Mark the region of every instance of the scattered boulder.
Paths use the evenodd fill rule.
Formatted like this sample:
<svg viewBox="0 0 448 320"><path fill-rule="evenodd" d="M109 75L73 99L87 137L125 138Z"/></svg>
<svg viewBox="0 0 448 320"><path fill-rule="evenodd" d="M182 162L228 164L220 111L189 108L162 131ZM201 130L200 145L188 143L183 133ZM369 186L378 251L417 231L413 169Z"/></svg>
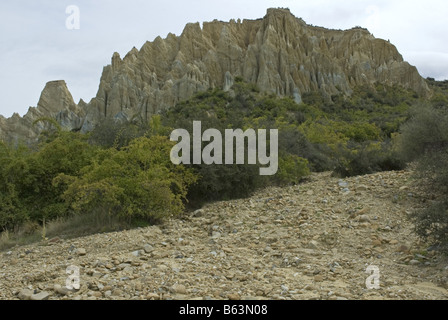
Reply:
<svg viewBox="0 0 448 320"><path fill-rule="evenodd" d="M19 292L18 297L21 300L30 300L34 293L35 292L29 289L23 289Z"/></svg>
<svg viewBox="0 0 448 320"><path fill-rule="evenodd" d="M176 284L172 286L171 290L173 293L185 295L187 292L187 290L185 286L181 284Z"/></svg>
<svg viewBox="0 0 448 320"><path fill-rule="evenodd" d="M85 256L86 254L86 249L84 248L79 248L75 250L75 253L79 256Z"/></svg>
<svg viewBox="0 0 448 320"><path fill-rule="evenodd" d="M239 294L233 293L231 293L227 295L227 298L230 300L241 300L241 296Z"/></svg>
<svg viewBox="0 0 448 320"><path fill-rule="evenodd" d="M51 296L50 295L48 292L44 291L41 292L36 294L34 294L31 296L31 300L40 301L45 300L49 300L47 299Z"/></svg>

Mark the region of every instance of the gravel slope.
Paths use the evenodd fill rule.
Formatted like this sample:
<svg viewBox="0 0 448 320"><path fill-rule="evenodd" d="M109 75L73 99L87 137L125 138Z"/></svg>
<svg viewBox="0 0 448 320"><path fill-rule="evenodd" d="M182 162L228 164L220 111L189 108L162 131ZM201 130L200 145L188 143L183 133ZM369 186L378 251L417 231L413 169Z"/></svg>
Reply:
<svg viewBox="0 0 448 320"><path fill-rule="evenodd" d="M177 219L170 220L162 225L128 231L96 235L70 240L56 238L42 243L14 248L7 252L0 252L0 299L32 299L36 300L85 299L275 299L301 300L316 299L358 300L381 299L406 300L413 299L448 300L448 260L433 251L427 251L428 245L419 242L407 217L408 213L421 206L426 195L411 183L411 173L406 171L368 175L341 180L326 173L312 175L308 182L292 187L266 189L247 199L209 204L202 209ZM79 268L80 290L66 290L67 269L70 265ZM368 289L367 284L379 284L379 289ZM375 274L365 272L369 266L374 266Z"/></svg>

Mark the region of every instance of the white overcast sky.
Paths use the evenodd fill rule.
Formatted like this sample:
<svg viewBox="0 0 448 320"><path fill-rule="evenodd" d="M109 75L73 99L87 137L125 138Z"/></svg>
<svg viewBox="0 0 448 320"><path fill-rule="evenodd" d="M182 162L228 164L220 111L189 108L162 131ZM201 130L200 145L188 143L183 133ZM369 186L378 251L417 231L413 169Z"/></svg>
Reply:
<svg viewBox="0 0 448 320"><path fill-rule="evenodd" d="M288 7L296 17L301 17L309 24L338 29L348 29L357 25L368 28L375 37L390 40L398 49L406 61L416 66L422 76L443 80L448 78L448 1L444 0L365 0L270 0L227 0L223 1L207 0L120 0L2 0L0 6L0 114L8 118L15 112L23 116L30 106L36 106L42 90L48 81L65 79L76 103L82 98L87 102L96 95L103 66L109 64L113 53L118 51L122 57L134 47L139 49L147 40L152 41L158 36L165 38L169 32L180 35L186 23L219 20L228 21L232 19L256 19L264 17L267 7ZM80 9L80 30L70 30L65 26L68 15L65 8L74 4Z"/></svg>

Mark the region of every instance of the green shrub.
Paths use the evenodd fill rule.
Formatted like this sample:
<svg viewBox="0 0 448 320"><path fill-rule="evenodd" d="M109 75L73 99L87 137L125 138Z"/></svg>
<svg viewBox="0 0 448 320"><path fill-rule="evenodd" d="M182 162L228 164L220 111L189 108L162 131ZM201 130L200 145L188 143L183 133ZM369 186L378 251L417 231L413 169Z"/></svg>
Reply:
<svg viewBox="0 0 448 320"><path fill-rule="evenodd" d="M275 177L276 181L281 184L297 184L301 182L304 178L310 174L309 164L308 160L299 157L291 154L284 154L279 157L279 166L277 174Z"/></svg>
<svg viewBox="0 0 448 320"><path fill-rule="evenodd" d="M10 148L2 143L0 147L0 203L0 228L12 228L28 220L41 222L45 219L50 220L68 214L68 208L60 197L64 190L53 186L52 181L55 177L62 173L70 175L77 175L83 167L88 164L95 153L95 149L87 143L86 137L77 133L64 132L58 131L40 145L39 150L35 152L25 147Z"/></svg>
<svg viewBox="0 0 448 320"><path fill-rule="evenodd" d="M13 228L17 225L24 222L27 218L27 215L20 200L19 193L15 184L17 176L15 175L21 173L21 167L23 168L26 164L19 159L27 154L22 147L15 149L0 141L0 229L4 230Z"/></svg>
<svg viewBox="0 0 448 320"><path fill-rule="evenodd" d="M324 143L311 143L297 126L289 126L287 127L282 127L279 131L279 151L306 159L309 161L310 170L317 172L329 171L333 169L334 165L334 161L330 156L332 152L329 146Z"/></svg>
<svg viewBox="0 0 448 320"><path fill-rule="evenodd" d="M102 151L92 164L84 167L79 177L61 174L54 181L55 186L67 185L67 189L63 195L63 199L77 213L102 211L125 220L143 219L154 222L169 216L178 214L182 211L188 188L196 179L192 172L183 166L176 166L170 162L170 151L174 144L165 137L155 136L150 138L143 137L133 140L128 147L119 150L112 148Z"/></svg>
<svg viewBox="0 0 448 320"><path fill-rule="evenodd" d="M0 193L0 231L3 230L13 229L26 221L28 217L27 212L23 207L20 202L17 192L13 184L8 183L2 186L2 189Z"/></svg>
<svg viewBox="0 0 448 320"><path fill-rule="evenodd" d="M405 168L405 162L401 160L398 154L394 151L391 142L379 143L367 142L362 144L350 142L347 147L343 146L339 146L337 159L337 163L333 173L341 177L358 176L383 171L401 170Z"/></svg>
<svg viewBox="0 0 448 320"><path fill-rule="evenodd" d="M444 193L448 193L448 109L444 108L435 108L428 105L424 105L419 108L414 108L412 118L401 129L401 135L398 140L400 153L403 159L409 162L416 161L418 165L417 170L417 174L424 178L431 177L431 183L434 189Z"/></svg>
<svg viewBox="0 0 448 320"><path fill-rule="evenodd" d="M45 217L46 221L66 215L70 212L61 197L65 189L56 187L52 184L53 179L60 174L64 174L76 176L80 173L81 169L90 164L97 150L87 142L87 136L78 133L62 132L51 142L41 145L38 151L29 155L26 160L27 164L26 176L19 179L17 183L23 202L29 210L30 219L34 221L42 221Z"/></svg>
<svg viewBox="0 0 448 320"><path fill-rule="evenodd" d="M94 145L105 147L107 148L114 147L118 149L128 146L132 140L142 136L149 131L149 126L143 123L137 123L118 121L112 118L107 118L101 122L97 125L90 134L89 138L89 142Z"/></svg>
<svg viewBox="0 0 448 320"><path fill-rule="evenodd" d="M412 116L410 120L401 127L401 137L400 146L403 157L408 161L412 161L417 160L440 153L443 154L448 146L448 112L446 108L435 108L428 105L421 105L412 109Z"/></svg>
<svg viewBox="0 0 448 320"><path fill-rule="evenodd" d="M417 164L416 170L417 175L422 181L436 197L436 201L428 208L417 212L412 216L415 220L416 230L419 235L429 240L437 243L444 251L448 252L448 204L446 200L448 193L448 109L445 107L433 107L429 105L423 105L418 108L413 108L412 117L409 122L402 126L399 142L399 149L403 158L408 161L415 161Z"/></svg>
<svg viewBox="0 0 448 320"><path fill-rule="evenodd" d="M436 248L443 252L448 253L448 202L444 200L442 201L438 201L424 209L416 211L411 215L415 222L415 230L418 235L434 244Z"/></svg>
<svg viewBox="0 0 448 320"><path fill-rule="evenodd" d="M265 185L266 179L259 174L259 166L255 165L204 165L193 165L194 172L199 176L197 183L191 186L188 193L188 199L193 207L201 206L205 203L210 201L227 200L246 197L251 195L257 189Z"/></svg>

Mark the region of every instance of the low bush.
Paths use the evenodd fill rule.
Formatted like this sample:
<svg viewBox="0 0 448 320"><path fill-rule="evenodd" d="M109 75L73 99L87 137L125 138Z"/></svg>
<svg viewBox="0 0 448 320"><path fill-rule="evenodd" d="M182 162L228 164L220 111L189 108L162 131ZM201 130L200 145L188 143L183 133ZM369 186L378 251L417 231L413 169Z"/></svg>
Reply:
<svg viewBox="0 0 448 320"><path fill-rule="evenodd" d="M62 197L74 212L80 214L84 212L102 211L128 221L135 219L145 219L149 221L158 221L163 218L180 213L183 209L189 185L195 182L196 178L192 172L181 165L177 166L170 162L170 151L174 144L165 137L154 136L150 138L143 137L133 140L128 147L118 150L112 148L102 151L92 164L84 167L79 176L59 175L53 183L56 187L65 186L66 190Z"/></svg>
<svg viewBox="0 0 448 320"><path fill-rule="evenodd" d="M417 211L413 214L417 233L422 237L435 243L443 250L448 253L448 203L446 199L448 195L448 109L444 106L421 105L417 108L413 108L411 120L401 127L401 135L399 141L399 149L403 158L408 162L413 161L417 163L416 170L416 174L434 196L435 200L429 207L423 210Z"/></svg>
<svg viewBox="0 0 448 320"><path fill-rule="evenodd" d="M351 143L347 146L339 146L337 159L337 163L334 169L334 174L341 177L346 177L363 175L383 171L401 170L406 167L406 163L402 160L400 158L399 154L394 150L391 142L375 143L370 142L361 144L355 143Z"/></svg>

